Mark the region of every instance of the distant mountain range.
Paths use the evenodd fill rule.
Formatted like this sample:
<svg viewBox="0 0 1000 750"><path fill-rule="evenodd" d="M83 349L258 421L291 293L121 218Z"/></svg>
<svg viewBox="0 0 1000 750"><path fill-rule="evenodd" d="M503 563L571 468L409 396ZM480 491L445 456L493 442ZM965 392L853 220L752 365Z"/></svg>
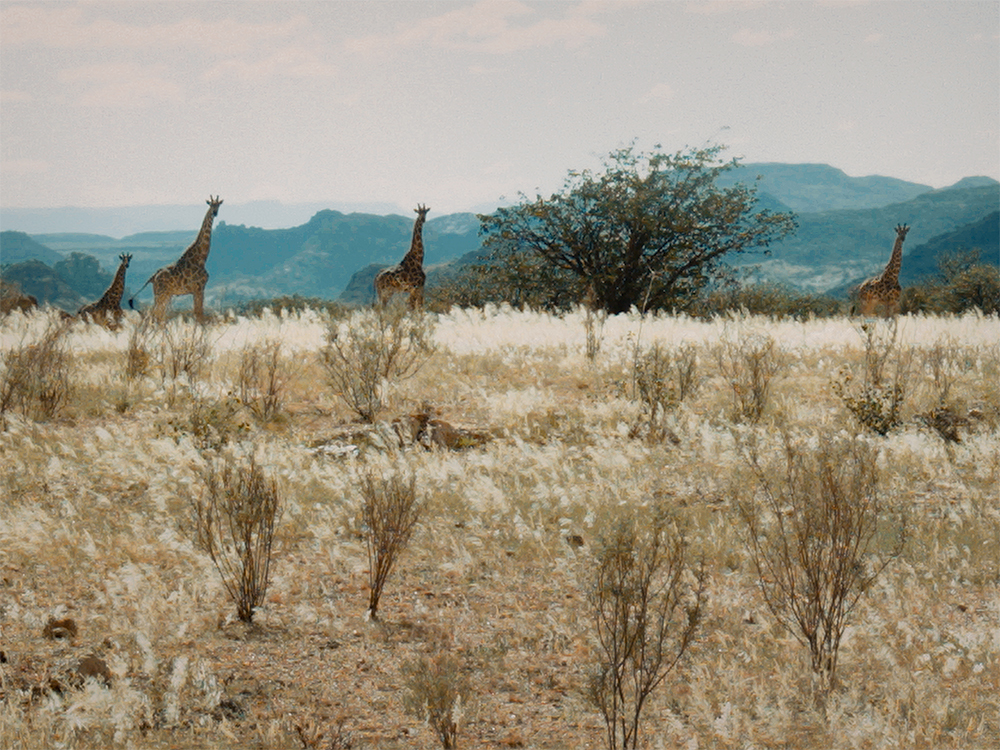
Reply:
<svg viewBox="0 0 1000 750"><path fill-rule="evenodd" d="M730 259L750 277L789 283L809 291L841 290L853 280L879 271L889 256L896 223L910 224L901 276L934 271L936 254L974 240L983 251L984 259L998 264L996 245L989 245L990 217L1000 208L1000 183L985 177L967 178L944 190L886 177L851 177L828 165L748 164L720 179L722 186L759 179L760 204L774 210L795 210L799 226L796 234L772 245L769 255L750 254ZM380 267L399 261L409 246L414 216L316 210L305 223L288 228L268 229L226 222L225 218L246 213L227 204L220 210L207 267L211 277L206 297L214 305L292 294L329 298L343 297L357 303L368 298L372 278ZM204 212L193 207L184 208L185 230L136 232L120 239L82 232L43 232L27 234L11 225L12 211L2 210L4 232L0 232L0 260L5 278L19 282L28 293L68 308L93 298L95 285L109 282L122 251L134 254L128 277L129 294L138 289L155 270L174 261L195 237ZM429 218L424 228L425 258L431 280L481 249L477 215L464 213ZM87 228L86 209L72 209L66 216L51 208L52 226L64 226L68 216L80 218L79 228ZM141 298L147 304L152 297L147 287ZM91 255L101 265L86 263Z"/></svg>

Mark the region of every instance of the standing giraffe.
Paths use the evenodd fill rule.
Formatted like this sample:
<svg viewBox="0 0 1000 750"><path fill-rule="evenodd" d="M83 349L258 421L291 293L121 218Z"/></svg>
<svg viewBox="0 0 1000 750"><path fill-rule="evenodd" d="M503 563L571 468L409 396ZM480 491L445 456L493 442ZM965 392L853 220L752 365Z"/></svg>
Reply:
<svg viewBox="0 0 1000 750"><path fill-rule="evenodd" d="M79 318L93 322L111 329L117 329L124 311L120 307L124 291L126 270L132 258L131 254L120 254L121 263L111 284L102 297L97 301L81 307L77 314Z"/></svg>
<svg viewBox="0 0 1000 750"><path fill-rule="evenodd" d="M898 281L898 277L901 265L903 243L909 229L908 225L902 224L896 227L896 237L890 258L882 274L866 281L858 288L857 310L864 316L870 316L881 307L885 317L891 317L896 313L901 292L901 287Z"/></svg>
<svg viewBox="0 0 1000 750"><path fill-rule="evenodd" d="M189 294L193 295L194 314L199 320L203 320L203 306L204 290L209 277L205 265L210 249L212 226L214 220L223 201L218 197L210 197L206 202L209 206L198 235L194 241L177 262L155 272L139 291L152 282L154 294L153 314L158 320L163 320L172 297ZM130 307L138 293L130 299Z"/></svg>
<svg viewBox="0 0 1000 750"><path fill-rule="evenodd" d="M424 250L422 238L422 228L429 208L419 204L414 210L417 215L414 225L410 249L399 264L380 271L375 277L374 286L379 304L384 306L395 293L409 291L409 308L415 309L423 305L426 275L422 267Z"/></svg>

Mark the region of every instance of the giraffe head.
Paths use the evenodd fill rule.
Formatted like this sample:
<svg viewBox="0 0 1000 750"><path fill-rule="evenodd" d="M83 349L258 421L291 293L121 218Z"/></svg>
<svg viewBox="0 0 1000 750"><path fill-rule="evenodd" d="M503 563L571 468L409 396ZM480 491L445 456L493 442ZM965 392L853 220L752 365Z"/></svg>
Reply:
<svg viewBox="0 0 1000 750"><path fill-rule="evenodd" d="M418 207L413 210L418 214L418 219L423 220L426 216L430 209L425 205L418 204Z"/></svg>
<svg viewBox="0 0 1000 750"><path fill-rule="evenodd" d="M217 216L218 211L223 201L219 195L213 198L210 194L210 198L205 202L210 206L213 217Z"/></svg>
<svg viewBox="0 0 1000 750"><path fill-rule="evenodd" d="M122 262L123 267L127 269L130 262L133 256L131 254L127 254L123 253L119 257Z"/></svg>
<svg viewBox="0 0 1000 750"><path fill-rule="evenodd" d="M908 225L900 224L895 229L897 237L900 241L904 240L909 230Z"/></svg>

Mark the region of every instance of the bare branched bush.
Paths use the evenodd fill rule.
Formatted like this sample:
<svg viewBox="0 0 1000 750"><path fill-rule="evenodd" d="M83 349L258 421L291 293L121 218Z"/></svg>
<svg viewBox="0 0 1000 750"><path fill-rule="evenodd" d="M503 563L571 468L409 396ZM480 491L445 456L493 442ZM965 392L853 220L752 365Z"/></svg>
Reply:
<svg viewBox="0 0 1000 750"><path fill-rule="evenodd" d="M193 383L201 377L207 368L211 351L211 345L209 341L206 327L198 324L187 323L180 318L159 327L160 343L158 354L158 362L161 378L175 381L184 374L189 383Z"/></svg>
<svg viewBox="0 0 1000 750"><path fill-rule="evenodd" d="M404 706L409 714L425 720L434 731L445 750L457 748L457 737L464 711L469 701L470 689L468 681L463 674L461 661L451 654L443 653L428 657L422 657L403 666L405 689Z"/></svg>
<svg viewBox="0 0 1000 750"><path fill-rule="evenodd" d="M930 376L929 383L930 387L929 408L916 415L920 422L931 429L947 443L961 443L961 430L969 427L970 423L964 404L951 393L959 371L956 352L956 346L952 343L939 341L923 355L923 368Z"/></svg>
<svg viewBox="0 0 1000 750"><path fill-rule="evenodd" d="M345 729L346 717L340 716L334 724L324 724L309 720L295 723L294 727L304 750L350 750L354 745L353 733Z"/></svg>
<svg viewBox="0 0 1000 750"><path fill-rule="evenodd" d="M832 388L861 425L867 429L884 436L902 424L901 411L905 396L911 352L903 352L898 342L897 319L862 323L858 329L864 346L864 358L860 378L849 365L842 366L833 377Z"/></svg>
<svg viewBox="0 0 1000 750"><path fill-rule="evenodd" d="M414 375L434 351L431 325L427 316L419 312L410 312L397 300L386 305L355 313L348 322L331 321L327 333L327 344L321 352L322 361L329 381L339 397L365 422L372 422L384 408L388 384Z"/></svg>
<svg viewBox="0 0 1000 750"><path fill-rule="evenodd" d="M887 506L880 496L876 449L860 439L820 436L815 448L797 444L785 433L781 460L767 466L757 445L743 443L740 449L756 480L755 492L737 495L736 507L745 531L745 542L766 606L778 622L810 651L812 670L818 684L817 698L821 700L834 687L841 639L853 610L881 573L902 552L906 537L906 516L899 515L891 525ZM884 550L878 546L886 537L892 540ZM893 525L894 535L884 528Z"/></svg>
<svg viewBox="0 0 1000 750"><path fill-rule="evenodd" d="M679 347L672 353L657 343L643 353L637 349L633 373L634 392L641 404L646 418L649 439L653 441L662 440L669 432L665 422L667 415L697 390L697 357L695 348L689 344ZM637 427L632 433L639 432Z"/></svg>
<svg viewBox="0 0 1000 750"><path fill-rule="evenodd" d="M783 367L773 339L769 336L759 335L750 335L736 342L730 341L722 344L715 350L720 371L732 390L733 400L732 418L735 422L758 423L762 417L770 397L771 382Z"/></svg>
<svg viewBox="0 0 1000 750"><path fill-rule="evenodd" d="M599 649L599 661L589 683L588 694L605 720L607 746L613 750L639 747L641 714L649 698L679 662L694 638L705 600L706 578L703 566L692 567L687 560L688 544L666 512L658 507L651 518L641 520L630 514L618 517L600 543L596 556L594 577L588 596L594 618Z"/></svg>
<svg viewBox="0 0 1000 750"><path fill-rule="evenodd" d="M387 479L369 473L361 480L362 508L362 518L365 529L369 564L369 596L368 615L373 620L377 620L378 605L386 582L394 565L409 541L423 509L423 504L417 501L415 477L405 481L396 474Z"/></svg>
<svg viewBox="0 0 1000 750"><path fill-rule="evenodd" d="M240 401L261 421L266 422L274 418L282 409L285 393L290 379L283 367L280 341L267 341L246 346L241 353L238 376L238 389Z"/></svg>
<svg viewBox="0 0 1000 750"><path fill-rule="evenodd" d="M153 361L153 341L156 331L152 317L143 317L131 328L126 349L124 354L123 373L127 381L135 381L148 375Z"/></svg>
<svg viewBox="0 0 1000 750"><path fill-rule="evenodd" d="M67 341L69 327L65 321L51 320L36 341L24 341L3 352L0 380L0 421L12 409L27 417L42 421L53 418L68 402L71 392L71 368L73 359Z"/></svg>
<svg viewBox="0 0 1000 750"><path fill-rule="evenodd" d="M260 468L252 456L244 463L230 458L221 461L221 465L210 462L203 476L204 489L201 497L193 501L197 543L208 553L220 574L225 588L236 605L238 618L245 623L251 623L256 609L263 603L269 583L275 533L282 511L282 503L276 481Z"/></svg>
<svg viewBox="0 0 1000 750"><path fill-rule="evenodd" d="M119 372L120 390L115 401L115 409L122 414L133 406L135 388L138 382L149 374L154 361L153 349L156 332L152 319L144 316L131 326L126 347L121 356L121 368Z"/></svg>

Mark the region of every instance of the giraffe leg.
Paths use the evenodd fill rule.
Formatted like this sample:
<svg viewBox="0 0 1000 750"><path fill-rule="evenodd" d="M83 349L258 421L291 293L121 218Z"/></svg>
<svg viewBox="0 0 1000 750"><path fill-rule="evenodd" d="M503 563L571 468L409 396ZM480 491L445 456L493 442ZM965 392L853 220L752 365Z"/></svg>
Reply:
<svg viewBox="0 0 1000 750"><path fill-rule="evenodd" d="M204 320L203 304L204 292L204 287L194 289L193 294L193 300L194 316L198 321L203 322Z"/></svg>
<svg viewBox="0 0 1000 750"><path fill-rule="evenodd" d="M411 310L414 310L422 308L424 302L423 287L417 286L411 290L409 298L409 306Z"/></svg>
<svg viewBox="0 0 1000 750"><path fill-rule="evenodd" d="M165 292L161 292L155 296L152 310L152 314L159 322L163 322L165 319L167 310L169 306L171 298L171 295Z"/></svg>

